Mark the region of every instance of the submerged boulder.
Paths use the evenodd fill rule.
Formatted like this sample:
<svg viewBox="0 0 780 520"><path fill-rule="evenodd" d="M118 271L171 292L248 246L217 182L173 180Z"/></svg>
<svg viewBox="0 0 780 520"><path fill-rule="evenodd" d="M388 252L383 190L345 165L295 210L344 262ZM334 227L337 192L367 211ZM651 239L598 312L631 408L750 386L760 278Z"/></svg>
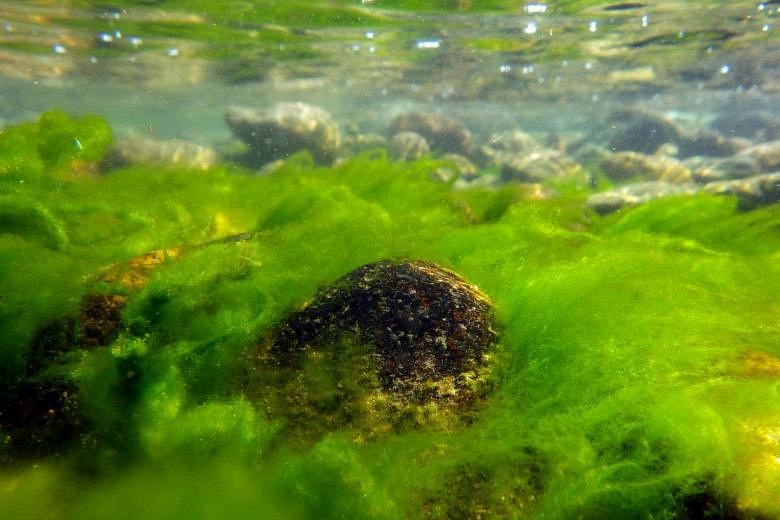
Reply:
<svg viewBox="0 0 780 520"><path fill-rule="evenodd" d="M677 142L682 133L679 127L672 121L660 114L640 109L627 108L614 111L608 118L608 123L619 127L619 131L614 135L609 143L609 148L614 151L633 151L651 155L664 144Z"/></svg>
<svg viewBox="0 0 780 520"><path fill-rule="evenodd" d="M473 147L473 143L471 134L464 124L458 120L441 114L422 112L411 112L397 117L390 123L391 135L401 132L414 132L424 137L432 150L443 153L455 153L468 156Z"/></svg>
<svg viewBox="0 0 780 520"><path fill-rule="evenodd" d="M377 363L378 379L383 390L415 397L422 402L433 397L420 391L426 382L453 377L457 386L464 381L457 381L468 372L475 372L486 363L486 354L498 338L491 303L479 289L451 271L429 262L416 261L382 261L363 266L351 272L320 292L307 304L287 317L272 336L271 356L281 365L296 365L305 351L321 349L338 344L346 337L370 346Z"/></svg>
<svg viewBox="0 0 780 520"><path fill-rule="evenodd" d="M259 111L252 108L236 106L228 107L225 118L227 123L234 135L249 146L258 163L263 164L284 158L298 151L308 151L318 163L328 164L333 161L341 145L341 135L340 130L327 111L321 108L303 103L282 102L275 105L264 111Z"/></svg>
<svg viewBox="0 0 780 520"><path fill-rule="evenodd" d="M424 137L415 132L403 131L392 136L389 142L389 150L391 157L398 160L405 161L411 161L416 160L430 153L430 149L428 143Z"/></svg>

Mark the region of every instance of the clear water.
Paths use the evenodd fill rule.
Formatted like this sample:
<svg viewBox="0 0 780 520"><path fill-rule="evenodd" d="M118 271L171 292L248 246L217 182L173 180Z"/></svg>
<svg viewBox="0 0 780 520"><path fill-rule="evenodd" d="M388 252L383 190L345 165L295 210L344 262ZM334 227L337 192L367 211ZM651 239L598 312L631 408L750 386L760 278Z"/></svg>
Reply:
<svg viewBox="0 0 780 520"><path fill-rule="evenodd" d="M187 3L144 2L109 5L85 2L4 1L0 17L2 118L9 122L23 120L53 106L77 113L94 112L104 115L118 131L150 131L162 137L180 137L208 144L229 138L221 117L227 104L248 104L261 107L280 100L307 101L327 108L344 124L380 132L396 114L413 108L438 109L467 120L476 131L505 131L516 126L542 132L587 129L593 115L610 111L616 104L635 103L648 108L679 112L679 117L697 121L735 107L773 111L778 90L776 4L755 2L636 2L570 7L540 3L517 4L497 12L475 12L474 8L430 13L385 8L384 2L322 2L313 17L291 5L275 18L277 3L227 2L225 6L187 9Z"/></svg>

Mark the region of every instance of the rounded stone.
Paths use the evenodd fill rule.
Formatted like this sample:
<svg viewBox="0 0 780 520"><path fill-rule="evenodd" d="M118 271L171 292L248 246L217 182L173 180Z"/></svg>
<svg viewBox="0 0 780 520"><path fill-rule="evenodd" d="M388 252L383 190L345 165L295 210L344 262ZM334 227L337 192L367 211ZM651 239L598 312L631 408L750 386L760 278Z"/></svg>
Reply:
<svg viewBox="0 0 780 520"><path fill-rule="evenodd" d="M235 106L227 108L225 119L233 134L247 144L256 156L258 162L265 163L284 158L296 152L304 150L308 151L317 162L326 164L333 161L341 145L341 137L340 130L327 111L321 108L303 103L282 102L275 105L263 112L251 108Z"/></svg>
<svg viewBox="0 0 780 520"><path fill-rule="evenodd" d="M481 291L454 272L429 262L414 260L410 261L382 261L365 265L347 274L317 294L302 308L291 313L280 325L272 336L271 354L280 365L294 365L304 352L336 345L346 336L370 346L377 359L378 379L383 390L401 394L414 393L424 383L476 371L486 363L486 354L497 339L495 322L491 303Z"/></svg>
<svg viewBox="0 0 780 520"><path fill-rule="evenodd" d="M425 138L416 132L404 131L392 136L389 143L389 151L392 158L404 161L411 161L416 160L430 153L430 148Z"/></svg>
<svg viewBox="0 0 780 520"><path fill-rule="evenodd" d="M422 112L411 112L397 116L391 123L390 127L392 135L402 132L415 132L424 137L432 150L443 153L456 153L468 156L473 147L473 143L471 134L464 124L458 120L441 114Z"/></svg>

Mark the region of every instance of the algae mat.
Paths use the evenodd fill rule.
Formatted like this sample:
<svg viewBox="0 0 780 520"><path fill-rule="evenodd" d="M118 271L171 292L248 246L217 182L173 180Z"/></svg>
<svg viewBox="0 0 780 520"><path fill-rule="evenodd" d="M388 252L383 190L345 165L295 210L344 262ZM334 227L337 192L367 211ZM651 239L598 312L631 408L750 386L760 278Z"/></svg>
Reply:
<svg viewBox="0 0 780 520"><path fill-rule="evenodd" d="M202 171L135 167L100 176L94 173L112 138L102 119L53 113L0 133L0 375L3 409L0 418L0 518L202 518L225 517L322 518L768 518L780 516L780 208L776 205L741 213L732 197L678 196L602 218L582 208L586 193L561 185L556 199L531 202L515 189L457 191L427 179L439 162L393 163L378 149L333 168L315 167L305 153L291 158L275 173L259 178L229 165ZM468 409L376 400L369 365L360 362L361 345L347 344L296 373L246 363L264 335L323 288L359 266L391 258L410 258L440 264L475 284L493 301L500 331L480 400Z"/></svg>

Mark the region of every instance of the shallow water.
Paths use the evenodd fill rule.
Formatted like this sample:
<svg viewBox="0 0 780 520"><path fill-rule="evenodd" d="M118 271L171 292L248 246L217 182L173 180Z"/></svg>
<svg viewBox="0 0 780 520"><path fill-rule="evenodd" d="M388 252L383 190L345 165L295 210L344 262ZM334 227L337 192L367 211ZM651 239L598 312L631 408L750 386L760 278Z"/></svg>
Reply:
<svg viewBox="0 0 780 520"><path fill-rule="evenodd" d="M0 5L0 510L1 518L780 518L780 135L780 45L777 2L490 2L387 0L297 2L148 0L111 2L7 0ZM495 345L463 348L486 356L453 364L444 326L424 310L448 282L493 309ZM423 260L443 267L437 283L423 277L408 303L367 305L348 289L353 269L388 259ZM263 113L283 101L320 106L330 117L326 132L297 146L255 127L247 138L228 124L227 109L238 104ZM414 146L394 139L397 130L420 132ZM401 331L409 334L407 351L393 354L393 346ZM438 366L467 366L463 374L436 375ZM436 114L457 127L438 136ZM403 123L402 116L418 112L427 123ZM461 306L443 320L466 320Z"/></svg>

